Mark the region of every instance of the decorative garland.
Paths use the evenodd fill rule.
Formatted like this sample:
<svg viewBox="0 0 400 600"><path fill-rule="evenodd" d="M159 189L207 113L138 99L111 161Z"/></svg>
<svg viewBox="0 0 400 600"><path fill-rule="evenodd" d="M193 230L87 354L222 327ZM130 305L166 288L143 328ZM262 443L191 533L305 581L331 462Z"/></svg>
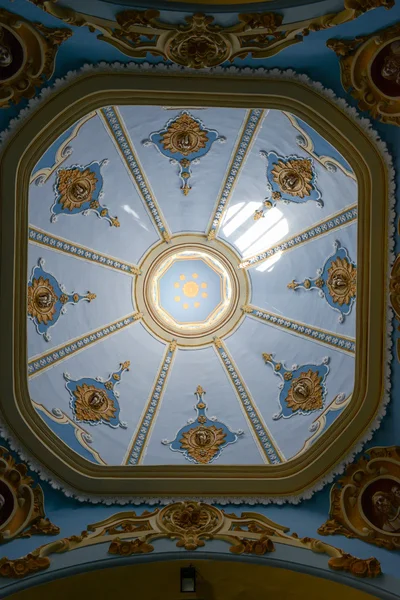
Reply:
<svg viewBox="0 0 400 600"><path fill-rule="evenodd" d="M85 64L79 71L70 71L61 79L56 79L53 85L43 89L38 96L30 100L26 108L22 109L17 117L11 120L7 129L0 134L0 151L8 139L43 101L56 90L64 88L81 75L92 72L97 73L133 72L163 74L187 74L200 76L206 74L210 76L241 76L292 81L316 90L319 94L326 97L359 124L378 149L385 163L388 174L389 195L388 226L388 254L389 262L387 274L386 349L385 366L385 391L377 415L367 431L344 459L335 466L333 470L312 487L296 496L272 497L263 496L259 497L214 496L200 497L169 497L151 498L132 496L123 497L91 495L78 495L76 490L66 485L30 457L19 441L9 431L4 423L0 422L0 435L9 442L10 448L18 453L22 459L29 464L31 469L39 474L40 479L47 481L53 488L62 490L67 497L73 497L82 502L125 505L132 504L165 505L179 501L191 500L224 505L233 504L238 505L298 504L302 501L310 498L327 484L332 482L336 475L343 473L347 465L353 461L358 453L362 451L364 444L371 440L373 434L379 427L382 419L386 413L386 407L390 400L391 374L393 315L389 299L389 288L390 268L394 260L394 220L396 215L394 208L396 199L395 172L392 158L385 144L374 129L370 120L359 116L358 111L347 104L345 99L337 97L333 90L324 87L321 83L312 81L307 75L297 73L290 69L283 71L277 69L224 67L195 70L174 64L170 65L161 64L153 65L145 62L140 64L134 62L126 64L101 62L96 65Z"/></svg>

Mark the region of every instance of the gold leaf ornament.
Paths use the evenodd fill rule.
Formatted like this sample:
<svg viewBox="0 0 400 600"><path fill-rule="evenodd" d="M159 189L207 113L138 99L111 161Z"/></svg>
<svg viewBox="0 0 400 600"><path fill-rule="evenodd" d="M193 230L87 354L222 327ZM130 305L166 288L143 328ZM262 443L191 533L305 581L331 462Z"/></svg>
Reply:
<svg viewBox="0 0 400 600"><path fill-rule="evenodd" d="M321 384L322 378L315 372L310 369L306 372L302 372L297 378L293 380L288 392L286 400L288 407L295 411L299 409L306 410L315 410L323 407L323 388Z"/></svg>
<svg viewBox="0 0 400 600"><path fill-rule="evenodd" d="M201 463L206 464L210 462L218 452L220 447L225 441L226 435L223 430L214 426L204 427L206 426L201 425L183 433L180 440L182 449L187 450L188 454L198 462Z"/></svg>
<svg viewBox="0 0 400 600"><path fill-rule="evenodd" d="M333 262L328 270L327 286L333 301L341 306L344 304L349 304L352 298L356 297L356 279L357 271L356 266L352 264L344 258L339 257Z"/></svg>
<svg viewBox="0 0 400 600"><path fill-rule="evenodd" d="M302 198L309 195L313 188L311 182L313 178L312 164L310 159L292 159L285 162L281 160L274 164L274 168L271 172L275 183L279 186L282 192L294 196Z"/></svg>
<svg viewBox="0 0 400 600"><path fill-rule="evenodd" d="M113 400L109 398L105 391L99 388L84 383L80 386L77 386L73 393L75 400L75 410L77 419L81 421L101 421L102 419L108 421L115 417L116 409Z"/></svg>
<svg viewBox="0 0 400 600"><path fill-rule="evenodd" d="M42 276L37 279L32 279L32 285L28 286L28 313L32 318L36 318L37 322L46 324L50 321L52 321L55 313L56 312L55 305L58 300L53 287L50 283L49 279L44 279Z"/></svg>
<svg viewBox="0 0 400 600"><path fill-rule="evenodd" d="M187 113L183 113L173 122L169 126L166 132L162 135L161 142L165 150L168 150L172 153L179 153L185 156L196 153L201 149L206 147L208 140L207 132L202 130L198 122Z"/></svg>
<svg viewBox="0 0 400 600"><path fill-rule="evenodd" d="M57 187L60 195L59 201L64 209L71 211L76 208L80 207L85 203L91 201L94 192L96 188L97 179L94 173L90 169L86 169L82 172L79 168L73 168L69 169L63 169L59 171Z"/></svg>

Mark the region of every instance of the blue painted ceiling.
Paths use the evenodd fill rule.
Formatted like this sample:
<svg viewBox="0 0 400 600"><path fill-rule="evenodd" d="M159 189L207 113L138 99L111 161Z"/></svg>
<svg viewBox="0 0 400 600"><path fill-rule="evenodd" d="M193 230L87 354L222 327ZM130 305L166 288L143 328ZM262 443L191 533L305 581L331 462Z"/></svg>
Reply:
<svg viewBox="0 0 400 600"><path fill-rule="evenodd" d="M256 429L260 422L279 461L290 460L320 436L350 401L354 382L355 330L355 294L340 298L341 292L355 274L357 259L357 184L350 167L335 149L307 125L280 111L247 111L242 109L200 108L149 106L123 106L110 110L98 110L74 125L45 152L33 171L29 194L28 317L27 344L29 391L36 410L56 435L83 457L101 464L189 464L197 461L186 454L179 434L178 452L169 444L188 423L199 428L197 385L207 392L200 397L207 406L206 428L217 427L228 440L229 432L239 432L232 443L216 442L219 450L210 461L225 464L260 464L273 461ZM176 349L152 331L145 319L136 318L135 287L147 273L135 274L150 248L160 244L168 248L168 235L192 233L207 235L219 213L218 205L223 197L229 198L217 227L215 246L222 242L237 253L236 269L247 270L251 289L243 319L222 341L223 349L213 342L190 349L179 344ZM184 261L172 265L160 283L160 303L179 320L206 320L201 302L218 303L222 279L199 260L195 266ZM172 160L162 143L151 143L151 134L165 131L186 113L203 133L203 149L187 153L192 140L183 136ZM294 170L309 185L303 197L282 186L282 176ZM247 129L253 113L259 116L253 129ZM332 284L332 267L339 278ZM141 448L135 460L135 447Z"/></svg>

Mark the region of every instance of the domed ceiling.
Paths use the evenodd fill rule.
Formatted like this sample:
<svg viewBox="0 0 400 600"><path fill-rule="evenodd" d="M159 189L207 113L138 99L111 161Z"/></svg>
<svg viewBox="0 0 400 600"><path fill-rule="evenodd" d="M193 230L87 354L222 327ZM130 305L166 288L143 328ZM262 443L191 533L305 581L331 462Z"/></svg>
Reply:
<svg viewBox="0 0 400 600"><path fill-rule="evenodd" d="M63 133L38 161L32 173L29 196L28 317L28 373L31 401L39 415L60 440L89 461L102 465L279 464L298 456L323 435L350 402L354 383L357 240L357 183L351 168L337 151L309 126L292 115L278 110L152 106L109 106L89 114Z"/></svg>

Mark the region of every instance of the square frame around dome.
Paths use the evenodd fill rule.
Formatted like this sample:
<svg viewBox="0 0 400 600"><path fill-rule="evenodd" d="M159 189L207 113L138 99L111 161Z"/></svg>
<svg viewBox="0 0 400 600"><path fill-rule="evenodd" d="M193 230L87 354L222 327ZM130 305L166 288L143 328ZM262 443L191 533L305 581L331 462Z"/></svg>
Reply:
<svg viewBox="0 0 400 600"><path fill-rule="evenodd" d="M0 363L2 387L0 402L5 426L17 444L35 457L49 474L78 495L148 496L195 496L280 497L297 496L320 482L344 459L371 428L381 408L385 391L387 299L389 188L388 171L379 148L358 122L327 97L300 80L276 77L234 76L220 72L218 77L188 73L162 74L113 70L109 72L89 72L69 81L68 85L49 94L23 122L4 150L1 165L2 229L1 269L2 359ZM338 150L353 168L358 181L358 264L357 295L359 299L356 318L357 346L353 400L324 435L297 458L276 466L161 466L107 467L92 464L75 454L46 427L32 406L27 387L26 312L27 235L28 226L27 213L29 177L38 155L79 118L97 108L111 104L159 104L161 99L168 106L210 106L274 108L289 111L309 124Z"/></svg>

